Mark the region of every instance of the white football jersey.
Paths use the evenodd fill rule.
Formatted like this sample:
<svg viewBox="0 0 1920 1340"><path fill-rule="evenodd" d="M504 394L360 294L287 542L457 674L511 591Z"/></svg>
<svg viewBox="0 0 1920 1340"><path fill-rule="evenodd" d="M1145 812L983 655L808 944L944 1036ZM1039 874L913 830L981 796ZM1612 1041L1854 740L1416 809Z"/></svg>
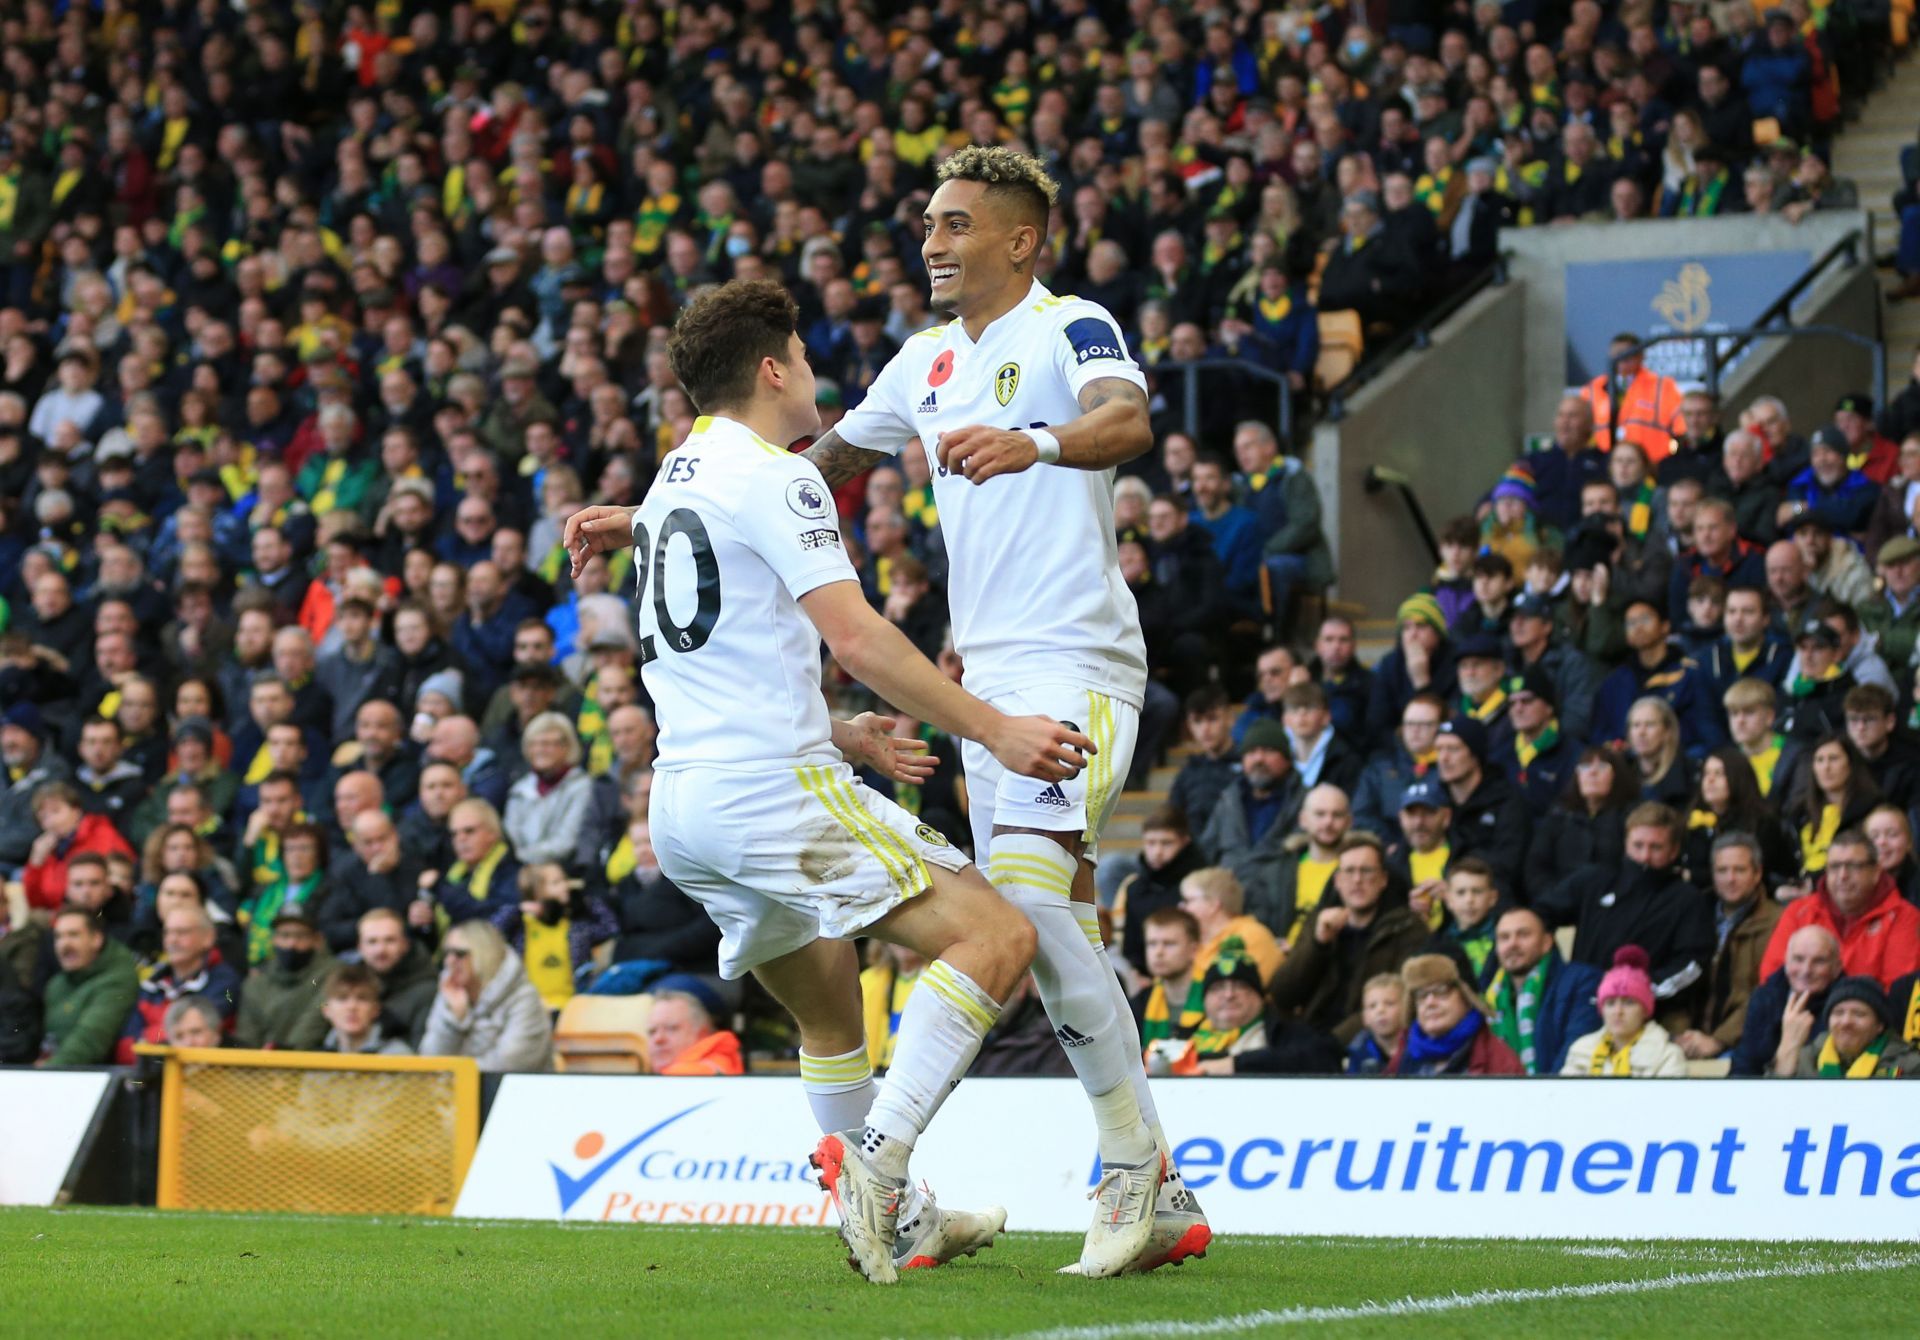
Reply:
<svg viewBox="0 0 1920 1340"><path fill-rule="evenodd" d="M833 497L813 463L767 442L739 422L711 416L698 418L685 444L666 457L632 523L643 683L656 706L659 729L657 768L666 770L696 766L761 771L770 766L839 761L820 684L820 638L797 600L819 586L858 578L843 549Z"/></svg>
<svg viewBox="0 0 1920 1340"><path fill-rule="evenodd" d="M975 424L1017 429L1063 424L1081 416L1077 395L1088 382L1113 376L1146 388L1112 315L1096 303L1052 294L1036 281L1023 302L991 324L976 344L957 320L912 336L882 371L862 401L835 426L842 439L857 447L896 455L917 436L928 460L950 564L949 597L955 644L965 663L965 686L982 698L1041 683L1092 689L1141 706L1147 661L1135 601L1119 571L1112 502L1114 474L1042 465L976 485L940 467L935 450L940 433Z"/></svg>

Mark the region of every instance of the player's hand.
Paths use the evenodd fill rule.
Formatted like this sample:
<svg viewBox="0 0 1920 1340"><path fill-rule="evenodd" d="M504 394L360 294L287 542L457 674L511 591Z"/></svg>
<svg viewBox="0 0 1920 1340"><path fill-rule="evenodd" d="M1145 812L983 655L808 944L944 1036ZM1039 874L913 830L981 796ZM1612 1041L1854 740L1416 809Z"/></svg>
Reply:
<svg viewBox="0 0 1920 1340"><path fill-rule="evenodd" d="M925 741L891 735L898 723L895 718L866 712L842 723L845 735L839 746L851 762L865 766L895 782L910 785L922 785L932 778L938 763L928 754Z"/></svg>
<svg viewBox="0 0 1920 1340"><path fill-rule="evenodd" d="M951 473L978 484L998 475L1017 473L1028 469L1038 461L1038 449L1033 439L1022 433L979 425L970 425L940 435L936 450L939 463Z"/></svg>
<svg viewBox="0 0 1920 1340"><path fill-rule="evenodd" d="M1089 737L1045 716L1003 717L991 737L981 741L1005 768L1021 775L1049 782L1067 780L1077 776L1097 749Z"/></svg>
<svg viewBox="0 0 1920 1340"><path fill-rule="evenodd" d="M571 575L577 579L592 553L607 552L630 546L633 542L632 517L638 508L604 505L584 507L569 517L563 531L563 544L571 557Z"/></svg>

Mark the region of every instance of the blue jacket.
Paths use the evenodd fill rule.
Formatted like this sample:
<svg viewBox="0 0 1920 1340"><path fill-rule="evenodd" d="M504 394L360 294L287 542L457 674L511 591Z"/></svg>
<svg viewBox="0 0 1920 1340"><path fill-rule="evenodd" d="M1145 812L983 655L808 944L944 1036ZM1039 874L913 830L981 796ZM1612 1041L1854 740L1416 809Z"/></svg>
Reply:
<svg viewBox="0 0 1920 1340"><path fill-rule="evenodd" d="M1190 513L1190 523L1203 528L1212 536L1215 552L1225 572L1228 589L1237 593L1251 590L1258 580L1262 554L1262 541L1259 522L1254 513L1243 507L1231 505L1219 518L1209 520L1197 506Z"/></svg>
<svg viewBox="0 0 1920 1340"><path fill-rule="evenodd" d="M1792 992L1784 968L1780 968L1758 985L1750 996L1740 1041L1730 1055L1730 1074L1737 1076L1763 1076L1769 1074L1774 1055L1780 1045L1782 1017ZM1817 1019L1824 1018L1828 994L1824 992L1809 1001L1809 1008Z"/></svg>
<svg viewBox="0 0 1920 1340"><path fill-rule="evenodd" d="M1536 1074L1552 1076L1559 1073L1571 1044L1575 1039L1602 1028L1602 1023L1595 998L1603 975L1599 969L1590 965L1566 962L1555 948L1549 950L1550 969L1544 994L1536 1016L1534 1043ZM1495 999L1491 986L1486 996L1490 1003Z"/></svg>
<svg viewBox="0 0 1920 1340"><path fill-rule="evenodd" d="M1642 696L1658 696L1670 704L1680 721L1684 751L1695 758L1725 742L1716 703L1710 700L1708 686L1697 664L1672 647L1661 664L1649 673L1634 657L1603 679L1596 700L1590 739L1599 743L1625 739L1628 715L1633 703Z"/></svg>
<svg viewBox="0 0 1920 1340"><path fill-rule="evenodd" d="M1851 471L1836 485L1830 488L1822 485L1810 467L1791 479L1786 491L1787 499L1806 503L1811 514L1820 518L1839 536L1854 535L1866 529L1880 494L1880 489L1858 470Z"/></svg>
<svg viewBox="0 0 1920 1340"><path fill-rule="evenodd" d="M1807 52L1797 41L1784 50L1776 50L1763 43L1747 56L1741 68L1740 83L1755 118L1775 117L1788 129L1803 123L1810 108L1811 61Z"/></svg>

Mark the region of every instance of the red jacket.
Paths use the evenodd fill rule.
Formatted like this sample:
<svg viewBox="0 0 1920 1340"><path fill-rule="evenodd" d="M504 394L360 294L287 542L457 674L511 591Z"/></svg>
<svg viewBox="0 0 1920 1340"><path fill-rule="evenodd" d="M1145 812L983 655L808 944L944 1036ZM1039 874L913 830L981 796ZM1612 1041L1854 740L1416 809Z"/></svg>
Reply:
<svg viewBox="0 0 1920 1340"><path fill-rule="evenodd" d="M1770 940L1760 971L1762 982L1784 965L1788 941L1796 931L1808 926L1822 926L1840 941L1843 971L1847 975L1869 975L1887 986L1896 978L1920 968L1920 909L1905 901L1891 875L1882 872L1869 910L1843 923L1823 885L1812 894L1787 904Z"/></svg>
<svg viewBox="0 0 1920 1340"><path fill-rule="evenodd" d="M1476 1034L1470 1049L1467 1069L1464 1073L1468 1076L1509 1075L1526 1075L1524 1065L1511 1047L1495 1035L1490 1024ZM1407 1047L1407 1034L1403 1033L1394 1055L1383 1073L1387 1075L1396 1076L1401 1074Z"/></svg>
<svg viewBox="0 0 1920 1340"><path fill-rule="evenodd" d="M82 817L74 834L45 863L27 865L22 876L26 898L32 907L48 910L57 909L65 899L67 883L67 867L71 858L86 851L105 855L117 853L133 859L134 852L109 819L102 815L87 814Z"/></svg>

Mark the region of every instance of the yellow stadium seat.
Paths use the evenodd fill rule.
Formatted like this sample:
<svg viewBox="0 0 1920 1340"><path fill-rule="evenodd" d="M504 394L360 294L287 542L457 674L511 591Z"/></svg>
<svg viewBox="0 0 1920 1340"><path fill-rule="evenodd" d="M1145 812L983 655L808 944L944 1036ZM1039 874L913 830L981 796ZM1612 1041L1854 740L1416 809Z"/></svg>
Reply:
<svg viewBox="0 0 1920 1340"><path fill-rule="evenodd" d="M1315 367L1315 383L1320 390L1325 391L1345 380L1359 363L1365 347L1364 331L1359 314L1351 309L1318 313L1320 350Z"/></svg>
<svg viewBox="0 0 1920 1340"><path fill-rule="evenodd" d="M1564 926L1555 932L1555 943L1563 959L1571 960L1575 938L1576 927Z"/></svg>
<svg viewBox="0 0 1920 1340"><path fill-rule="evenodd" d="M1730 1058L1720 1058L1688 1060L1688 1078L1720 1078L1728 1076L1730 1072Z"/></svg>
<svg viewBox="0 0 1920 1340"><path fill-rule="evenodd" d="M646 1032L652 1003L651 995L624 996L577 994L564 1006L554 1027L555 1068L562 1072L640 1074L648 1073Z"/></svg>

